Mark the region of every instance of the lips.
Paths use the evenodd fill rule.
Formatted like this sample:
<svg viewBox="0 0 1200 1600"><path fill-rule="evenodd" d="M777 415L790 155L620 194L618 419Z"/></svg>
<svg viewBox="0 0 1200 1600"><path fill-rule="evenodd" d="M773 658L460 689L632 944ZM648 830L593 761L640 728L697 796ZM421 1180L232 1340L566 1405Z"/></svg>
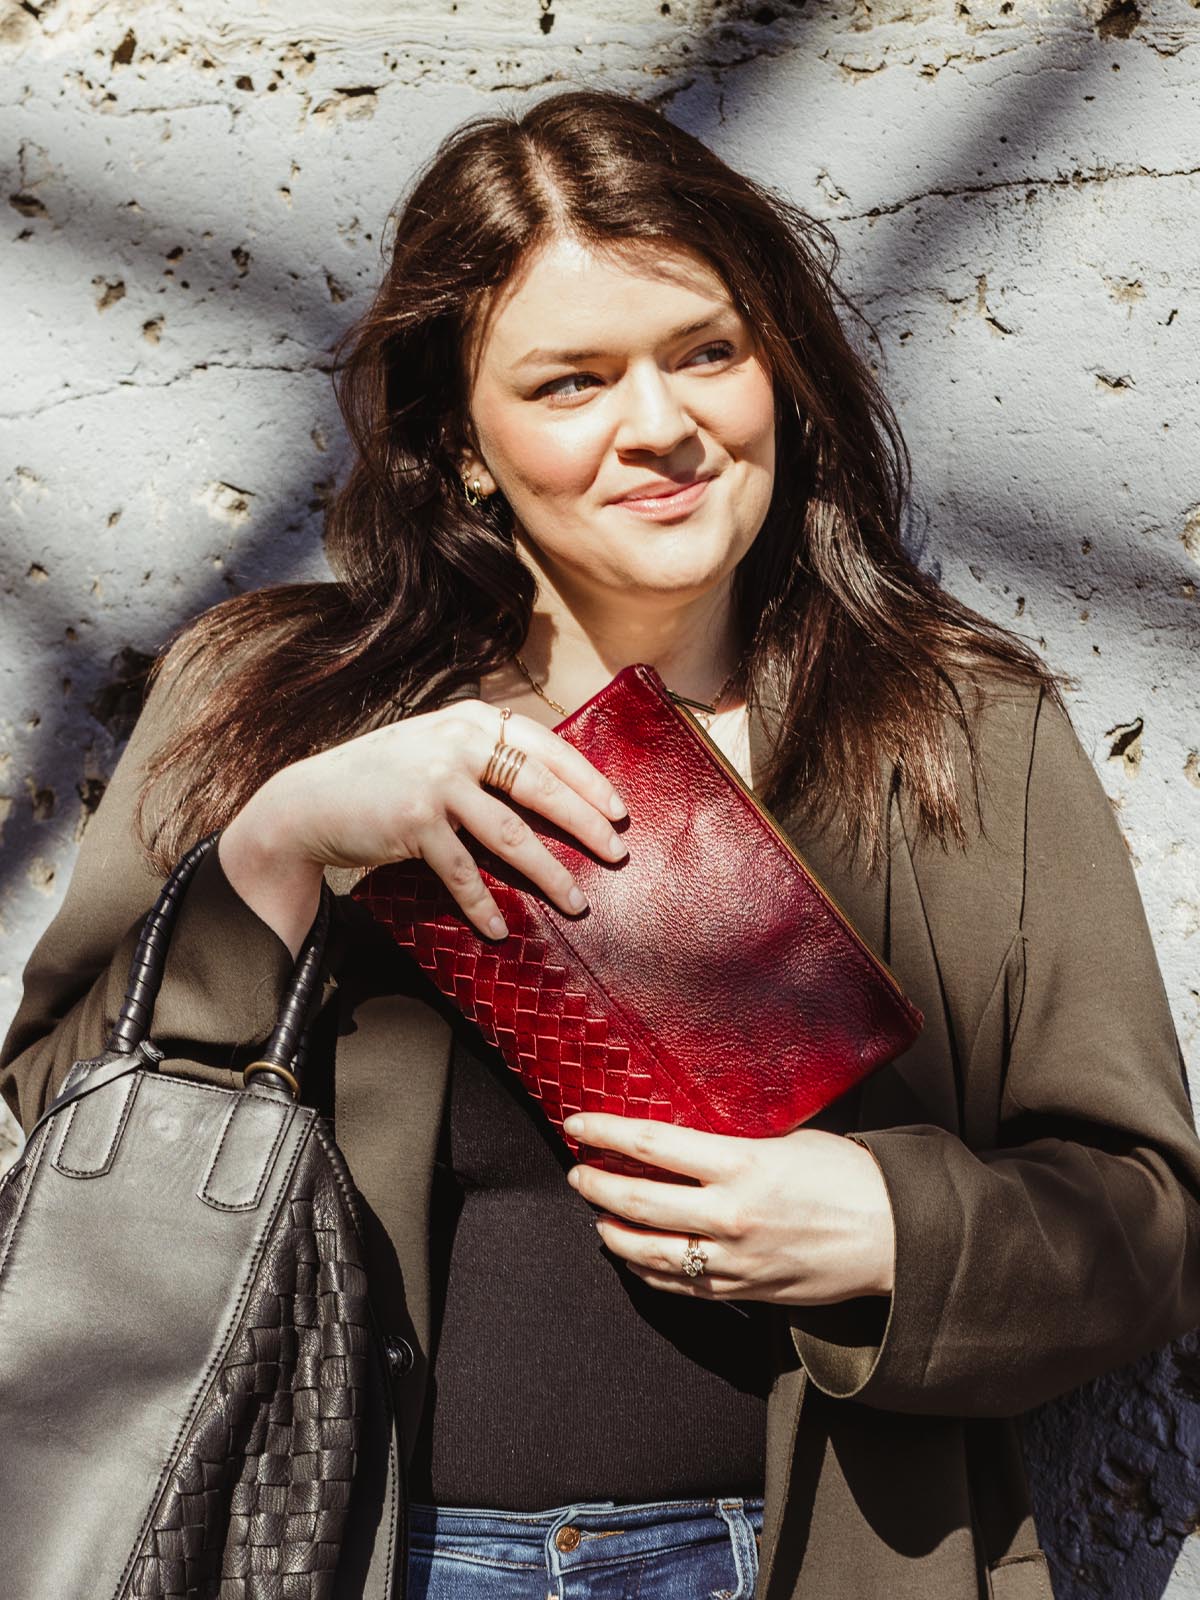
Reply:
<svg viewBox="0 0 1200 1600"><path fill-rule="evenodd" d="M657 480L640 486L615 499L613 503L619 504L631 500L647 500L667 498L710 478L716 474L710 473L697 476L687 480Z"/></svg>

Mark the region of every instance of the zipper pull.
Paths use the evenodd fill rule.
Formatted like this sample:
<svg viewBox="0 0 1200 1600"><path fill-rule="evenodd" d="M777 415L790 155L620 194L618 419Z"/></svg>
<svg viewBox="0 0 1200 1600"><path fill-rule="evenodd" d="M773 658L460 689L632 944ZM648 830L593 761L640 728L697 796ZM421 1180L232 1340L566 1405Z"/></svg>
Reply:
<svg viewBox="0 0 1200 1600"><path fill-rule="evenodd" d="M711 716L715 714L715 706L687 698L673 691L668 690L671 699L677 704L686 706L698 711L704 712Z"/></svg>

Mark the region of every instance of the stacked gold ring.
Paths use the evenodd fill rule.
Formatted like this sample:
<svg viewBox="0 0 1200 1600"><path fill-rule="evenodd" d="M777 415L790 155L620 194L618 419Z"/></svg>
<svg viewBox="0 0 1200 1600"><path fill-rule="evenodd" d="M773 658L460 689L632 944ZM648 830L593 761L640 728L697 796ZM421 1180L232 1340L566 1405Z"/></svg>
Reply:
<svg viewBox="0 0 1200 1600"><path fill-rule="evenodd" d="M694 1236L690 1236L687 1241L682 1260L682 1270L689 1278L694 1279L702 1274L706 1269L708 1258L707 1253L700 1246L700 1240Z"/></svg>
<svg viewBox="0 0 1200 1600"><path fill-rule="evenodd" d="M504 741L504 725L511 712L511 708L506 706L501 710L501 731L481 778L481 783L498 788L507 793L511 793L515 779L526 759L525 751Z"/></svg>

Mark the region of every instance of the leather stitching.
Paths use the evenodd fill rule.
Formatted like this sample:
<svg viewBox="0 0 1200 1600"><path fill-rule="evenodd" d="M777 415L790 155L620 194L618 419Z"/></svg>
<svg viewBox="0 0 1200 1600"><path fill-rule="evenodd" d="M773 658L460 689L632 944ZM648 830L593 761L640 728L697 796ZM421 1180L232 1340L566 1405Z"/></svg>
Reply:
<svg viewBox="0 0 1200 1600"><path fill-rule="evenodd" d="M8 1233L8 1238L0 1258L0 1278L2 1276L19 1231L23 1214L33 1189L36 1178L49 1141L49 1128L48 1125L42 1136L32 1165L25 1164L25 1185L16 1214Z"/></svg>
<svg viewBox="0 0 1200 1600"><path fill-rule="evenodd" d="M220 1137L196 1197L215 1210L232 1213L254 1210L260 1205L282 1141L293 1120L291 1115L282 1117L268 1157L261 1166L258 1185L251 1201L237 1203L220 1201L208 1191L235 1117L245 1097L240 1095L230 1106L225 1118ZM257 1096L260 1101L266 1097Z"/></svg>
<svg viewBox="0 0 1200 1600"><path fill-rule="evenodd" d="M385 1570L385 1593L391 1595L394 1576L395 1542L398 1514L397 1499L399 1474L401 1470L400 1457L400 1448L397 1436L399 1419L396 1398L390 1387L390 1376L383 1353L378 1351L378 1358L383 1367L383 1381L391 1409L389 1433L389 1469L388 1476L390 1483L388 1540ZM393 1460L396 1468L391 1471Z"/></svg>
<svg viewBox="0 0 1200 1600"><path fill-rule="evenodd" d="M360 1237L362 1232L358 1198L349 1180L341 1150L329 1136L320 1118L315 1118L312 1131L314 1137L321 1146L329 1160L333 1176Z"/></svg>
<svg viewBox="0 0 1200 1600"><path fill-rule="evenodd" d="M110 1170L131 1112L140 1081L141 1073L134 1073L126 1081L124 1102L102 1163L94 1168L76 1168L65 1164L64 1156L75 1117L82 1101L76 1100L69 1107L66 1120L52 1164L57 1171L68 1177L83 1179L103 1176Z"/></svg>

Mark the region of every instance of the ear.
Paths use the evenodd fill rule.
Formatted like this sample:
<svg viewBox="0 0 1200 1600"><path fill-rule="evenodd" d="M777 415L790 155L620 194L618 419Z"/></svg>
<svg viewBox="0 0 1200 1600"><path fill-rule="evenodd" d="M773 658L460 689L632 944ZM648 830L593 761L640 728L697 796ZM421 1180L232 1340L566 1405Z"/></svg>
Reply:
<svg viewBox="0 0 1200 1600"><path fill-rule="evenodd" d="M477 450L469 447L464 447L459 453L459 476L472 484L477 478L480 486L479 493L486 498L496 492L498 485Z"/></svg>
<svg viewBox="0 0 1200 1600"><path fill-rule="evenodd" d="M459 478L470 484L477 478L480 484L479 493L484 496L494 493L498 486L487 468L479 449L479 445L470 419L460 417L452 420L448 419L443 427L442 438L443 445L456 459Z"/></svg>

